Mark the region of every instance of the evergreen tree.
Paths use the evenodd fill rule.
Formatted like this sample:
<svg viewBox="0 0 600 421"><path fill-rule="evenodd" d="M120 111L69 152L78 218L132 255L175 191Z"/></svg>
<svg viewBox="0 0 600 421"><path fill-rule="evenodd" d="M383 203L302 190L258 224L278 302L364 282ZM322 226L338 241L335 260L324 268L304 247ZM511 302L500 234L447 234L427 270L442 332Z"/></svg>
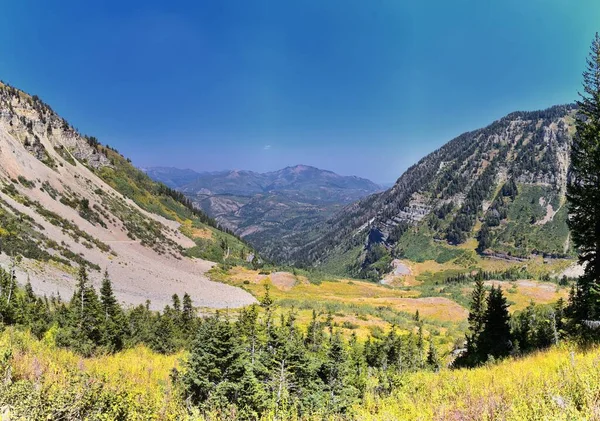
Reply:
<svg viewBox="0 0 600 421"><path fill-rule="evenodd" d="M576 124L576 130L571 155L571 172L567 190L567 196L569 203L569 224L573 242L579 253L579 261L585 265L585 273L577 282L577 292L570 305L575 309L572 313L576 325L582 327L583 321L600 318L600 150L600 37L597 33L592 43L583 82L584 91L580 95L581 99L577 102L579 109Z"/></svg>
<svg viewBox="0 0 600 421"><path fill-rule="evenodd" d="M531 301L527 308L523 311L516 315L513 321L514 325L513 332L513 336L515 343L518 343L518 347L521 352L528 352L536 347L535 338L534 322L535 318L534 307L534 303Z"/></svg>
<svg viewBox="0 0 600 421"><path fill-rule="evenodd" d="M319 352L324 344L324 337L323 326L317 315L316 310L313 309L311 321L308 326L307 331L305 342L309 350L313 352Z"/></svg>
<svg viewBox="0 0 600 421"><path fill-rule="evenodd" d="M421 368L423 364L424 346L423 324L419 323L418 329L417 342L417 366Z"/></svg>
<svg viewBox="0 0 600 421"><path fill-rule="evenodd" d="M478 353L485 361L487 356L492 356L496 358L508 356L512 348L512 340L510 328L510 315L508 311L508 305L500 287L496 288L492 287L487 299L487 307L485 315L485 325L477 343Z"/></svg>
<svg viewBox="0 0 600 421"><path fill-rule="evenodd" d="M173 294L172 297L172 308L174 312L175 312L177 316L180 316L181 311L181 302L179 297L178 294Z"/></svg>
<svg viewBox="0 0 600 421"><path fill-rule="evenodd" d="M183 297L183 305L181 314L182 324L182 328L184 332L188 334L192 332L195 327L196 313L190 296L186 291Z"/></svg>
<svg viewBox="0 0 600 421"><path fill-rule="evenodd" d="M185 370L181 379L186 395L191 402L202 407L211 406L226 410L231 404L240 404L247 413L258 413L262 411L265 405L265 392L260 382L256 380L246 353L236 332L229 321L221 319L218 315L208 319L200 325L197 335L192 345L189 357L185 364Z"/></svg>
<svg viewBox="0 0 600 421"><path fill-rule="evenodd" d="M166 305L161 315L160 313L156 315L153 325L153 335L149 345L154 351L164 354L168 354L173 352L181 346L181 333L178 327L179 318L175 313L170 306Z"/></svg>
<svg viewBox="0 0 600 421"><path fill-rule="evenodd" d="M62 338L63 343L70 345L85 355L90 355L94 350L96 345L101 343L101 339L103 335L101 328L103 319L101 305L95 290L89 282L85 267L81 266L79 270L78 283L73 296L69 305L70 330L71 334L67 333Z"/></svg>
<svg viewBox="0 0 600 421"><path fill-rule="evenodd" d="M441 362L438 356L437 351L434 345L432 340L430 340L429 343L429 347L427 355L427 360L426 362L428 367L434 371L438 372L441 367Z"/></svg>
<svg viewBox="0 0 600 421"><path fill-rule="evenodd" d="M486 313L486 293L483 279L477 279L475 283L474 289L471 295L471 305L468 318L469 328L469 332L466 336L466 353L456 361L456 365L474 365L486 357L478 350L479 339L485 327Z"/></svg>
<svg viewBox="0 0 600 421"><path fill-rule="evenodd" d="M321 373L325 387L324 389L328 396L328 402L327 406L329 411L335 413L342 413L346 411L354 401L358 394L358 390L353 386L349 380L349 372L348 359L345 347L339 333L335 333L331 339L326 359L321 369Z"/></svg>
<svg viewBox="0 0 600 421"><path fill-rule="evenodd" d="M270 393L275 409L277 418L281 418L280 414L284 414L292 408L305 405L317 405L310 401L311 391L319 389L319 385L315 384L316 380L315 368L312 364L305 346L303 338L295 325L295 317L290 313L286 319L283 315L280 326L268 328L266 348L262 356L261 364L266 368L266 376L264 380Z"/></svg>
<svg viewBox="0 0 600 421"><path fill-rule="evenodd" d="M109 347L113 351L117 351L123 348L124 340L125 317L123 311L116 298L113 291L111 282L107 272L105 271L100 291L100 299L103 316L103 336L102 340L103 344Z"/></svg>
<svg viewBox="0 0 600 421"><path fill-rule="evenodd" d="M484 223L477 236L478 241L478 245L476 251L481 254L486 250L491 247L492 243L492 239L491 232L487 224Z"/></svg>

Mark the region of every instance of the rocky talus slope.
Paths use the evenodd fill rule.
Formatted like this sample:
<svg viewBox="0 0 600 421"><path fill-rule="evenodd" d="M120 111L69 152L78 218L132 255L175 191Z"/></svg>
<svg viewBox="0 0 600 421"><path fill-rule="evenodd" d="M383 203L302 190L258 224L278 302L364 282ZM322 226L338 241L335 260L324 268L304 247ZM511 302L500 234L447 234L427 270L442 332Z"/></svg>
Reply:
<svg viewBox="0 0 600 421"><path fill-rule="evenodd" d="M64 299L70 299L78 266L83 264L89 268L92 281L98 284L105 269L112 279L117 296L126 303L139 304L151 300L153 308L159 308L170 302L172 294L189 292L197 306L218 307L235 307L251 303L255 299L243 290L209 281L204 273L215 264L207 260L189 257L187 251L198 247L198 237L228 240L228 235L204 224L183 205L162 192L159 185L154 185L115 151L99 144L95 138L81 135L40 99L0 83L0 264L5 267L15 267L18 282L30 279L36 293L48 295L59 295Z"/></svg>

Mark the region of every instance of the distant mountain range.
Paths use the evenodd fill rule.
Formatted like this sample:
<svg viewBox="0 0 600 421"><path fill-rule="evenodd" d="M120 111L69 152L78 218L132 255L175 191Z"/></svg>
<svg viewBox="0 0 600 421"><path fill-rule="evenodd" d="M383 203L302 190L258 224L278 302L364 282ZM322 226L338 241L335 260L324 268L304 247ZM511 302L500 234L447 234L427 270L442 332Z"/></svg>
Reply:
<svg viewBox="0 0 600 421"><path fill-rule="evenodd" d="M192 170L160 167L145 168L144 170L150 177L182 192L197 206L213 217L222 225L232 230L247 240L268 257L273 252L273 248L281 246L281 239L289 235L305 231L315 224L323 222L345 206L383 189L382 187L366 179L353 176L342 176L332 172L305 165L297 165L276 171L264 173L240 170L234 170L215 172L196 172Z"/></svg>

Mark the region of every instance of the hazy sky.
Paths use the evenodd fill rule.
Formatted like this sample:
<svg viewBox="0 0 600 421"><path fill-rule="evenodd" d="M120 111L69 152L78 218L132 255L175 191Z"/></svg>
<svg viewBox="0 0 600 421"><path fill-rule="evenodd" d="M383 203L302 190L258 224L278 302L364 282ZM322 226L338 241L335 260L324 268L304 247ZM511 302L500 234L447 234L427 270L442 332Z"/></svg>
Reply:
<svg viewBox="0 0 600 421"><path fill-rule="evenodd" d="M123 1L4 1L0 18L0 78L45 100L74 126L123 152L139 166L161 165L206 170L231 169L272 170L299 163L326 168L342 174L364 176L379 182L395 180L408 166L462 132L481 127L511 111L538 109L575 100L587 51L594 32L600 29L600 0L459 0L449 1L355 0Z"/></svg>

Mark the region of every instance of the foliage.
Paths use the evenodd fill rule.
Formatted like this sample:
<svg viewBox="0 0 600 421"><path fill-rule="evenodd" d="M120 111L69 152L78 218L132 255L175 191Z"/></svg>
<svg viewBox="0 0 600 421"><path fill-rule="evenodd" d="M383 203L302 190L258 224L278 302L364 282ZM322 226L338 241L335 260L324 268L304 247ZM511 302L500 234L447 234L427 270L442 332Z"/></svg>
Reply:
<svg viewBox="0 0 600 421"><path fill-rule="evenodd" d="M572 163L571 178L568 188L569 211L570 215L569 222L573 240L579 254L579 262L585 265L585 274L578 280L576 294L573 295L571 309L577 328L585 330L586 321L597 320L600 316L600 171L600 37L597 33L592 43L583 82L584 91L579 102L579 112L576 124L576 134L571 155ZM591 335L598 337L597 332L582 332L581 335Z"/></svg>

